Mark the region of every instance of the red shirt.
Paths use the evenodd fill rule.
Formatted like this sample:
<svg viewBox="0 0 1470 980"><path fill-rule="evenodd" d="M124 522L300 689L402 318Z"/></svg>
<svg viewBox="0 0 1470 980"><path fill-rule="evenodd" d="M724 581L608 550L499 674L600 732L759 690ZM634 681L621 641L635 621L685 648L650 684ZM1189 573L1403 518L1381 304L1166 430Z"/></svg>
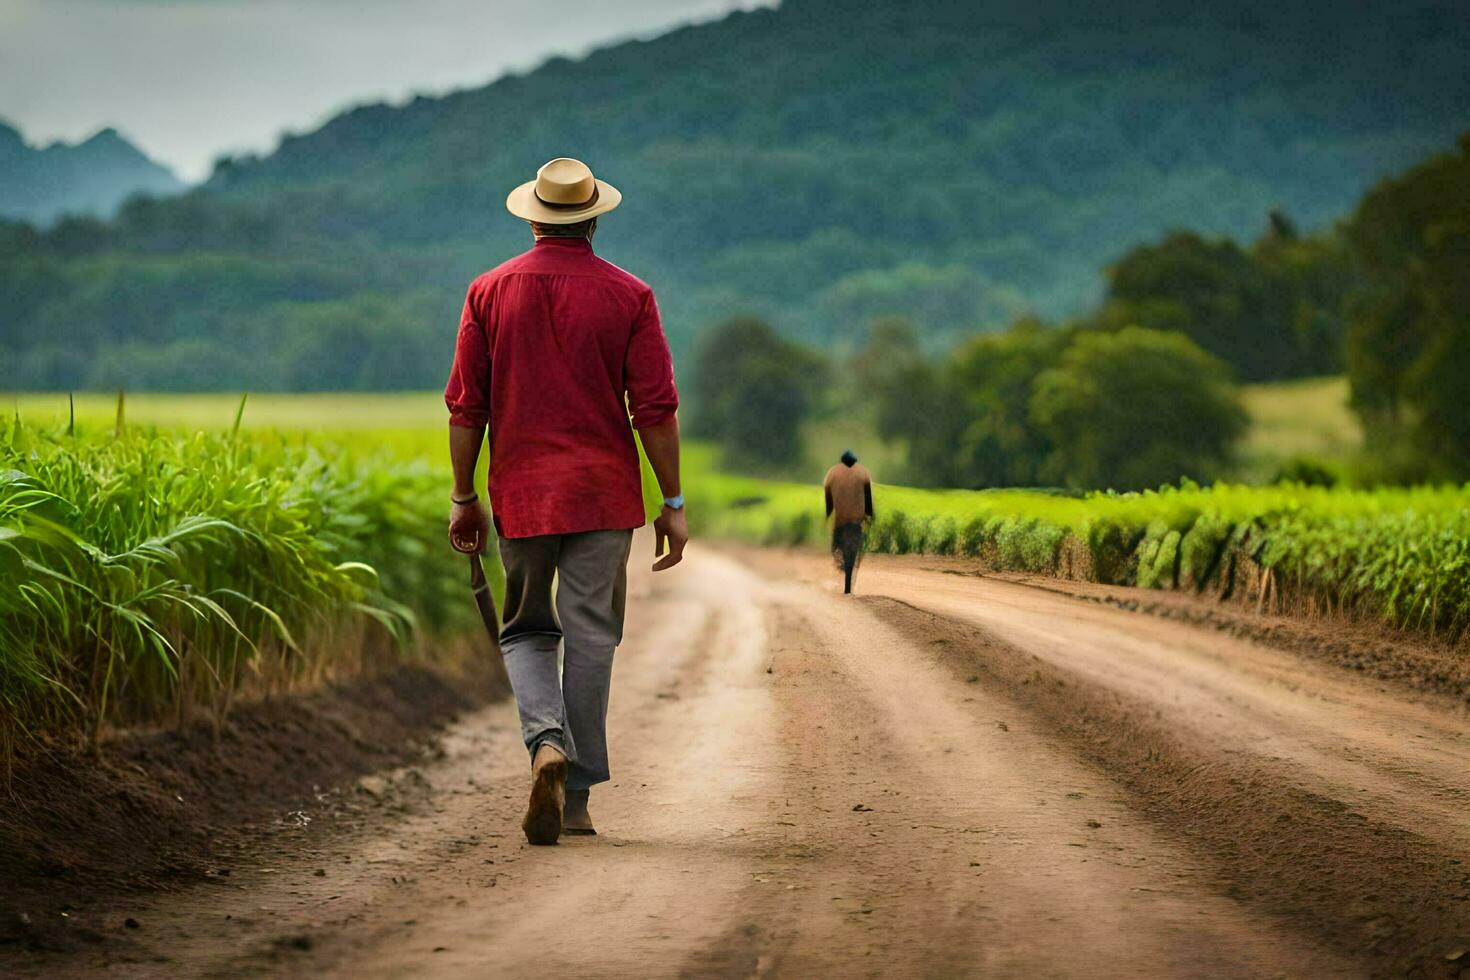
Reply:
<svg viewBox="0 0 1470 980"><path fill-rule="evenodd" d="M527 252L478 277L469 288L461 320L454 363L445 392L451 425L477 427L488 424L490 445L489 494L497 533L508 538L639 527L645 522L639 461L631 427L655 426L673 416L678 404L671 359L652 289L637 278L594 255L587 239L542 238Z"/></svg>

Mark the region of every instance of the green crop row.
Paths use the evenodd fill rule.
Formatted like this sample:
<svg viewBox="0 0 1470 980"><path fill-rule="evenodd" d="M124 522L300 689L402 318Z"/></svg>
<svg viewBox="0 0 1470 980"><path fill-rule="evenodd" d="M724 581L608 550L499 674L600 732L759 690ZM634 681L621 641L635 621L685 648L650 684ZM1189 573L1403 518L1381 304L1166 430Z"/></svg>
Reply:
<svg viewBox="0 0 1470 980"><path fill-rule="evenodd" d="M421 639L473 626L464 569L444 545L444 473L422 461L350 441L302 440L272 433L231 430L188 434L107 427L92 434L24 425L18 420L0 430L0 736L89 730L95 734L111 722L153 721L202 709L221 713L237 693L352 672L424 647Z"/></svg>
<svg viewBox="0 0 1470 980"><path fill-rule="evenodd" d="M1255 600L1276 609L1291 601L1311 608L1376 618L1398 627L1462 638L1470 625L1470 486L1348 490L1286 484L1261 487L1218 485L1206 488L1188 484L1142 493L1072 496L1033 491L935 491L889 486L875 488L876 517L868 537L870 551L970 556L992 568L1154 588L1178 588ZM717 473L709 457L695 453L686 480L698 531L771 544L823 544L826 533L820 488Z"/></svg>

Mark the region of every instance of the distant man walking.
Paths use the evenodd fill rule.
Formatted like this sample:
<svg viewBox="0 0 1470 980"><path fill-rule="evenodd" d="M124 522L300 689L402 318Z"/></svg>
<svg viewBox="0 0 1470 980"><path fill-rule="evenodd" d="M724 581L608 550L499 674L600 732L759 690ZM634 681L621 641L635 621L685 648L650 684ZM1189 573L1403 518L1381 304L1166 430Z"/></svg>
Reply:
<svg viewBox="0 0 1470 980"><path fill-rule="evenodd" d="M469 288L446 392L454 479L449 534L454 549L477 554L488 541L489 518L475 491L474 472L488 424L490 434L489 497L507 581L500 643L532 764L532 784L523 829L531 844L555 844L562 832L595 834L588 810L589 789L610 778L605 729L613 655L621 639L632 531L645 523L638 455L633 435L636 427L665 499L655 525L655 572L680 562L688 537L679 477L678 401L670 353L651 288L593 253L591 242L599 216L617 208L622 194L576 159L557 158L539 168L536 178L512 190L505 205L512 214L531 223L535 247L475 279Z"/></svg>
<svg viewBox="0 0 1470 980"><path fill-rule="evenodd" d="M870 474L848 449L825 475L824 484L826 516L832 520L832 550L834 558L844 574L844 594L851 594L853 577L864 547L865 525L874 515Z"/></svg>

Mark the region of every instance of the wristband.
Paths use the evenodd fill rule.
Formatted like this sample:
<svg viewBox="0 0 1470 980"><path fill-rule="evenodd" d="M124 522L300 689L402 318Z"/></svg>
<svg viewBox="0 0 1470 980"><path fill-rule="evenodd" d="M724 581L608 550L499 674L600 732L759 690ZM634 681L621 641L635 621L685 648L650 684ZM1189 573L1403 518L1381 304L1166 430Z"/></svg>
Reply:
<svg viewBox="0 0 1470 980"><path fill-rule="evenodd" d="M478 501L478 496L477 492L472 492L467 498L457 498L451 493L451 502L456 505L467 505L472 504Z"/></svg>
<svg viewBox="0 0 1470 980"><path fill-rule="evenodd" d="M683 509L685 502L684 494L680 494L672 497L665 497L662 504L670 509L679 510Z"/></svg>

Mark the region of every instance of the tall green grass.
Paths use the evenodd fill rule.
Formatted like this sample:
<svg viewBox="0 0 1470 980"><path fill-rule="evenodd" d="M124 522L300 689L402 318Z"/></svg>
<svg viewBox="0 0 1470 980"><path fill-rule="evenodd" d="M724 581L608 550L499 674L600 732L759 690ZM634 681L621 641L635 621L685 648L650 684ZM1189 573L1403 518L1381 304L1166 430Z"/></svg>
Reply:
<svg viewBox="0 0 1470 980"><path fill-rule="evenodd" d="M124 428L117 426L27 425L17 419L0 432L0 721L0 736L85 731L97 738L110 723L182 718L202 709L218 717L241 690L264 689L351 671L416 650L429 638L475 627L462 564L444 545L444 469L365 440L310 439L234 429L189 433Z"/></svg>

